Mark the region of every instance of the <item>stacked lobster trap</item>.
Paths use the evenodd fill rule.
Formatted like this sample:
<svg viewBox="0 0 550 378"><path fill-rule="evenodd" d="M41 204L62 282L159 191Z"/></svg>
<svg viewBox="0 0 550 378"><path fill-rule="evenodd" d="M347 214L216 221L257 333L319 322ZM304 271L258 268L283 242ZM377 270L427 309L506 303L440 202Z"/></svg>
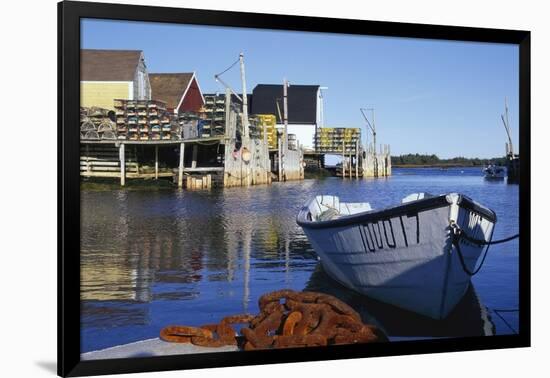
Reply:
<svg viewBox="0 0 550 378"><path fill-rule="evenodd" d="M112 140L116 139L116 127L111 117L113 117L112 111L97 107L85 108L87 107L80 107L80 138L90 140Z"/></svg>
<svg viewBox="0 0 550 378"><path fill-rule="evenodd" d="M278 141L277 139L276 116L272 114L256 114L250 123L251 127L251 135L260 139L260 140L264 140L264 131L265 129L266 139L270 150L271 149L276 149Z"/></svg>
<svg viewBox="0 0 550 378"><path fill-rule="evenodd" d="M317 133L314 139L315 150L318 152L327 153L356 153L356 148L361 139L361 130L358 128L328 128L318 128Z"/></svg>
<svg viewBox="0 0 550 378"><path fill-rule="evenodd" d="M122 140L127 140L154 141L163 140L180 139L181 132L177 120L171 113L167 111L165 103L157 100L128 100L116 99L114 105L115 108L117 139Z"/></svg>
<svg viewBox="0 0 550 378"><path fill-rule="evenodd" d="M225 95L216 94L214 95L208 95L204 96L205 102L203 110L199 121L197 127L198 136L203 138L224 135L225 131L225 119L226 115L225 102Z"/></svg>
<svg viewBox="0 0 550 378"><path fill-rule="evenodd" d="M209 138L216 137L225 136L226 130L226 97L222 94L204 95L205 101L204 105L198 112L186 111L182 111L178 113L178 121L181 133L183 139ZM230 98L229 109L235 113L240 113L239 105ZM239 116L237 119L237 129L242 130L242 123ZM250 123L254 122L254 118L250 117Z"/></svg>

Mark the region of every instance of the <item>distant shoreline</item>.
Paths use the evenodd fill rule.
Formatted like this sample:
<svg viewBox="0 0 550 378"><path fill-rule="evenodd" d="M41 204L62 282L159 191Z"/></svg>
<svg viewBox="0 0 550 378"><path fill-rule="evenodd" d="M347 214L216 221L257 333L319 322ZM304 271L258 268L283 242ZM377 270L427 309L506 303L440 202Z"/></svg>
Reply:
<svg viewBox="0 0 550 378"><path fill-rule="evenodd" d="M451 164L392 164L392 168L481 168L484 166L482 165L471 165Z"/></svg>

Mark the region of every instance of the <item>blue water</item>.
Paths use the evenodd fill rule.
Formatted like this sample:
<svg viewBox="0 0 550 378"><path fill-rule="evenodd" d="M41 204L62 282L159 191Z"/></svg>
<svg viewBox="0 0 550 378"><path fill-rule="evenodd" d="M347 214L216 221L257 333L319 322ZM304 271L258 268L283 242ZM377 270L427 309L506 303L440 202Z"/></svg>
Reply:
<svg viewBox="0 0 550 378"><path fill-rule="evenodd" d="M434 321L355 294L335 283L322 271L315 254L295 219L296 213L307 200L316 194L336 194L344 201L367 201L376 208L395 204L408 194L415 192L441 193L458 191L495 210L498 218L494 239L518 233L518 186L484 179L479 168L454 168L445 170L424 168L420 169L394 169L392 177L385 179L345 180L334 178L308 180L248 188L234 188L204 192L189 192L168 188L142 190L133 188L121 189L116 186L99 187L83 184L81 192L81 314L82 336L81 353L158 336L160 329L169 324L198 325L217 322L226 315L246 312L257 313L257 300L263 293L284 288L317 290L333 294L349 303L361 313L363 320L379 325L391 340L417 338L501 334L514 333L518 328L518 241L492 246L487 260L464 299L446 321ZM500 313L504 320L495 313L495 309L514 310Z"/></svg>

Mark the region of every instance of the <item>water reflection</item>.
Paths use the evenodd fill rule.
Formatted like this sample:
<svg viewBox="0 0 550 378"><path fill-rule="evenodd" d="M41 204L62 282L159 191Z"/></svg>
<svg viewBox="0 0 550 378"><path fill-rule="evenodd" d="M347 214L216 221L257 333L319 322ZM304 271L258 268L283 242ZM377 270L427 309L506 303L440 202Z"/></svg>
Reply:
<svg viewBox="0 0 550 378"><path fill-rule="evenodd" d="M445 320L436 320L368 298L351 291L329 277L319 263L306 285L305 290L323 292L334 296L346 302L359 312L364 322L376 325L381 328L391 341L409 338L483 336L490 336L495 334L495 328L487 308L481 302L472 284L464 297Z"/></svg>
<svg viewBox="0 0 550 378"><path fill-rule="evenodd" d="M494 327L486 319L478 298L491 307L512 309L517 303L517 271L518 245L513 243L494 247L482 271L474 280L477 293L472 289L454 314L440 324L399 309L357 296L334 283L319 269L316 256L304 234L294 220L298 210L311 196L321 193L333 193L348 201L370 200L376 208L393 203L411 192L426 190L426 182L430 182L430 192L437 193L458 190L494 208L499 219L494 238L513 233L517 228L517 186L487 184L477 171L466 176L452 171L426 173L413 171L384 180L344 181L339 179L311 180L246 189L238 188L206 192L188 192L169 189L155 190L120 190L116 185L100 190L83 184L81 192L81 296L82 352L155 337L163 326L170 324L198 325L215 322L229 314L258 311L257 302L261 294L283 288L298 290L308 289L329 292L356 306L369 322L379 324L394 341L402 337L430 337L492 334ZM510 328L494 317L497 333L510 333ZM506 313L506 320L517 329L517 314Z"/></svg>

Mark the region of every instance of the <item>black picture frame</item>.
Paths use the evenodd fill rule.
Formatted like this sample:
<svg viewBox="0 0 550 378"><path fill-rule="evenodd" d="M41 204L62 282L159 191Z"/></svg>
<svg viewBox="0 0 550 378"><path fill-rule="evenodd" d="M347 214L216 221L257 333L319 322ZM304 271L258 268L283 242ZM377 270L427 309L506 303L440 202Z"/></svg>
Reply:
<svg viewBox="0 0 550 378"><path fill-rule="evenodd" d="M359 358L366 357L523 347L530 346L531 327L530 322L530 129L530 31L524 31L341 19L161 7L63 1L58 4L58 375L63 376L74 376L141 372L289 362ZM519 102L520 148L522 152L519 209L520 218L519 293L519 334L512 335L409 341L375 344L331 346L322 348L239 352L85 361L80 361L80 323L79 256L80 244L79 233L80 201L79 172L79 129L71 126L79 123L79 80L80 18L92 18L158 22L331 33L419 38L516 44L519 48Z"/></svg>

